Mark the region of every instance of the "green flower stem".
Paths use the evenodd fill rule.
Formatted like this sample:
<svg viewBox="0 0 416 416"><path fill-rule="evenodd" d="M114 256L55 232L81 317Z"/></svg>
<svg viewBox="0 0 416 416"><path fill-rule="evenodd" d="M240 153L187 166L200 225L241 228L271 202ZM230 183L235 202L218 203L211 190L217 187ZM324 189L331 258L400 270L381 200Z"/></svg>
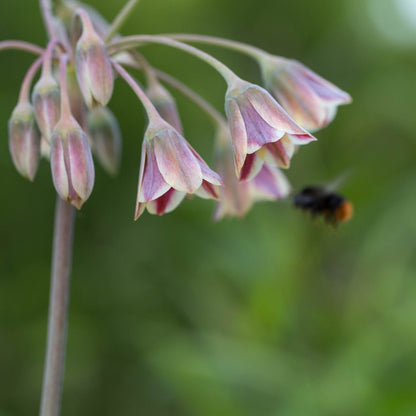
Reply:
<svg viewBox="0 0 416 416"><path fill-rule="evenodd" d="M194 47L163 36L153 35L137 35L135 36L128 36L116 41L109 45L110 52L114 53L123 50L135 48L143 45L149 43L163 44L174 48L182 50L201 59L218 71L230 86L237 79L239 79L238 76L225 65L210 55Z"/></svg>
<svg viewBox="0 0 416 416"><path fill-rule="evenodd" d="M66 345L68 318L68 311L70 284L70 276L72 260L74 225L75 221L74 208L71 204L57 197L55 216L52 262L51 282L46 355L43 384L40 412L40 416L58 416L60 412L65 362Z"/></svg>
<svg viewBox="0 0 416 416"><path fill-rule="evenodd" d="M6 50L10 49L21 50L37 55L41 55L44 53L44 49L36 45L27 42L15 40L7 40L9 41L4 41L0 42L0 51Z"/></svg>
<svg viewBox="0 0 416 416"><path fill-rule="evenodd" d="M105 41L106 43L110 41L119 30L120 28L131 13L135 6L138 4L139 0L130 0L122 9L118 14L112 23L105 37Z"/></svg>
<svg viewBox="0 0 416 416"><path fill-rule="evenodd" d="M186 34L163 34L162 36L166 37L180 41L188 42L203 43L222 47L236 51L241 52L257 60L260 60L270 55L268 53L261 49L241 42L209 36L202 35Z"/></svg>

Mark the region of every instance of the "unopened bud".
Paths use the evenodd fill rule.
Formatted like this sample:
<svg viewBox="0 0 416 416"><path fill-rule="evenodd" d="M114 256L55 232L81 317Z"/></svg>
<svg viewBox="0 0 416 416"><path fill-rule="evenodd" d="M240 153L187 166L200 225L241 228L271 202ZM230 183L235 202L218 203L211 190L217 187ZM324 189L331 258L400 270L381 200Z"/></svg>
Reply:
<svg viewBox="0 0 416 416"><path fill-rule="evenodd" d="M107 107L96 107L89 112L88 117L88 127L92 143L93 150L99 161L106 171L112 175L116 175L119 168L121 156L122 143L121 134L118 122L113 113Z"/></svg>
<svg viewBox="0 0 416 416"><path fill-rule="evenodd" d="M114 82L113 75L112 66L103 41L94 30L91 24L91 27L84 26L84 31L77 43L75 56L76 68L76 73L79 85L85 101L90 109L96 101L103 106L107 105L112 95Z"/></svg>
<svg viewBox="0 0 416 416"><path fill-rule="evenodd" d="M35 86L33 91L32 98L36 119L42 134L45 139L49 142L55 126L59 120L60 114L60 90L58 85L52 76L48 75L46 76L42 76Z"/></svg>
<svg viewBox="0 0 416 416"><path fill-rule="evenodd" d="M18 104L14 110L9 121L9 147L13 162L16 168L21 175L33 181L37 170L40 158L40 133L36 123L33 108L29 103L25 102Z"/></svg>
<svg viewBox="0 0 416 416"><path fill-rule="evenodd" d="M51 151L50 156L52 175L55 188L62 199L66 200L79 209L91 194L93 188L95 175L93 161L87 136L73 117L69 119L61 119L58 123L53 133L51 141Z"/></svg>
<svg viewBox="0 0 416 416"><path fill-rule="evenodd" d="M167 89L158 82L153 82L149 87L146 93L149 98L152 102L163 119L175 128L179 133L183 134L182 124L180 118L177 108L176 103L174 99Z"/></svg>

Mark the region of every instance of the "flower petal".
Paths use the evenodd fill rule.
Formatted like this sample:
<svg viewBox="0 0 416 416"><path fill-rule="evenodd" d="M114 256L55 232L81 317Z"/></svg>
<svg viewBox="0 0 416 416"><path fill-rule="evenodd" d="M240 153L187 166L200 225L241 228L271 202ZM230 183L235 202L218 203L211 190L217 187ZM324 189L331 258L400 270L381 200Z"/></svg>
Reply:
<svg viewBox="0 0 416 416"><path fill-rule="evenodd" d="M202 185L202 173L198 162L189 147L185 139L178 134L175 130L166 129L152 138L157 163L160 172L164 179L170 186L179 191L189 193L193 193Z"/></svg>
<svg viewBox="0 0 416 416"><path fill-rule="evenodd" d="M220 186L224 183L223 182L219 174L212 170L202 158L193 148L191 145L188 145L193 154L197 160L201 169L203 180L204 180L211 183L211 184Z"/></svg>
<svg viewBox="0 0 416 416"><path fill-rule="evenodd" d="M272 165L277 166L281 168L289 168L291 159L293 155L295 150L295 146L292 141L289 135L285 135L282 139L276 142L267 144L258 152L260 157L262 157L264 161Z"/></svg>
<svg viewBox="0 0 416 416"><path fill-rule="evenodd" d="M158 168L152 144L144 140L142 147L142 156L138 196L137 202L147 202L158 198L169 190L170 185L165 182Z"/></svg>
<svg viewBox="0 0 416 416"><path fill-rule="evenodd" d="M287 133L296 134L309 134L296 123L291 118L287 113L266 90L258 86L253 85L245 91L245 95L259 115L271 126Z"/></svg>
<svg viewBox="0 0 416 416"><path fill-rule="evenodd" d="M147 208L149 213L153 214L162 215L171 212L181 203L187 193L179 192L171 188L170 190L160 197L155 200L151 201L147 203Z"/></svg>
<svg viewBox="0 0 416 416"><path fill-rule="evenodd" d="M209 182L204 180L201 186L195 193L198 196L205 199L218 199L219 195L218 186L214 185L213 184Z"/></svg>
<svg viewBox="0 0 416 416"><path fill-rule="evenodd" d="M264 200L282 199L288 196L290 192L290 185L284 174L277 168L268 164L264 164L263 168L253 180L251 184L252 197L257 201Z"/></svg>
<svg viewBox="0 0 416 416"><path fill-rule="evenodd" d="M50 160L52 173L52 177L55 187L62 199L67 199L69 194L69 182L65 164L64 151L62 144L62 140L60 136L56 135L52 143L51 147Z"/></svg>
<svg viewBox="0 0 416 416"><path fill-rule="evenodd" d="M239 174L244 164L247 152L247 134L246 130L245 123L240 110L234 98L226 100L225 108L231 132L233 144L233 148L236 165L236 169Z"/></svg>
<svg viewBox="0 0 416 416"><path fill-rule="evenodd" d="M91 193L93 188L95 175L92 155L86 134L80 129L69 132L68 137L68 155L69 161L68 165L71 183L75 191L80 198L85 201Z"/></svg>
<svg viewBox="0 0 416 416"><path fill-rule="evenodd" d="M253 153L258 150L263 146L268 143L274 142L280 139L285 133L284 131L273 127L264 120L249 101L245 101L240 107L241 113L245 123L247 138L247 153Z"/></svg>
<svg viewBox="0 0 416 416"><path fill-rule="evenodd" d="M254 177L255 177L262 167L262 166L264 162L262 158L257 154L259 152L255 152L257 153L248 154L240 174L240 181L246 181L250 180Z"/></svg>

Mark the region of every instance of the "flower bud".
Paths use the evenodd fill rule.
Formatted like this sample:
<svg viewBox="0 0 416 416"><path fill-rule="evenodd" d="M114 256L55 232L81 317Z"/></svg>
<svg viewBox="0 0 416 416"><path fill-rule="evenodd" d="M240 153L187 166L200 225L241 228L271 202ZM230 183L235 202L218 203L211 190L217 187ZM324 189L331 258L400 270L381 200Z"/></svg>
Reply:
<svg viewBox="0 0 416 416"><path fill-rule="evenodd" d="M146 92L147 95L154 105L161 116L166 121L176 129L179 133L183 134L183 130L182 125L175 101L174 99L167 89L158 82L157 81L152 83Z"/></svg>
<svg viewBox="0 0 416 416"><path fill-rule="evenodd" d="M114 175L118 172L121 157L122 141L121 134L118 122L115 116L108 108L99 106L91 110L88 115L88 127L92 143L93 150L99 161L104 168L109 174Z"/></svg>
<svg viewBox="0 0 416 416"><path fill-rule="evenodd" d="M94 183L94 168L93 161L87 135L83 131L74 118L62 118L58 123L52 135L50 156L52 175L55 188L62 199L66 200L79 209L88 198L92 191Z"/></svg>
<svg viewBox="0 0 416 416"><path fill-rule="evenodd" d="M103 106L107 105L111 97L113 90L113 85L114 81L113 76L112 66L103 41L94 30L92 25L84 25L84 29L82 34L77 43L75 58L76 73L79 85L85 101L90 109L96 101Z"/></svg>
<svg viewBox="0 0 416 416"><path fill-rule="evenodd" d="M16 168L21 175L33 181L37 170L40 158L40 133L36 124L34 112L32 106L26 102L22 102L16 106L9 121L9 147L13 162Z"/></svg>
<svg viewBox="0 0 416 416"><path fill-rule="evenodd" d="M58 84L51 75L45 75L47 76L42 76L35 86L33 91L32 98L36 119L43 137L49 142L55 126L59 120L60 114L60 90Z"/></svg>

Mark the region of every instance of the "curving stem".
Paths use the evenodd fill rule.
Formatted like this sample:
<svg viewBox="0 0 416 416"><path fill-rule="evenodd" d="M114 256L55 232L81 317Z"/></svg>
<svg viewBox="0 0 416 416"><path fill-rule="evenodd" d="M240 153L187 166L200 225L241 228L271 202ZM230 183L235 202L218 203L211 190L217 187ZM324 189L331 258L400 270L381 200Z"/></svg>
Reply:
<svg viewBox="0 0 416 416"><path fill-rule="evenodd" d="M54 19L52 11L52 4L51 0L40 0L40 7L45 26L50 39L54 37L54 28L53 19Z"/></svg>
<svg viewBox="0 0 416 416"><path fill-rule="evenodd" d="M68 318L68 312L70 281L72 258L74 226L75 218L73 206L58 196L56 204L52 258L52 264L50 298L48 325L47 346L41 403L40 416L58 416L60 412L64 372Z"/></svg>
<svg viewBox="0 0 416 416"><path fill-rule="evenodd" d="M37 55L41 55L44 53L44 49L38 46L24 41L14 40L7 40L9 41L4 41L0 42L0 51L11 49L18 50L22 50Z"/></svg>

